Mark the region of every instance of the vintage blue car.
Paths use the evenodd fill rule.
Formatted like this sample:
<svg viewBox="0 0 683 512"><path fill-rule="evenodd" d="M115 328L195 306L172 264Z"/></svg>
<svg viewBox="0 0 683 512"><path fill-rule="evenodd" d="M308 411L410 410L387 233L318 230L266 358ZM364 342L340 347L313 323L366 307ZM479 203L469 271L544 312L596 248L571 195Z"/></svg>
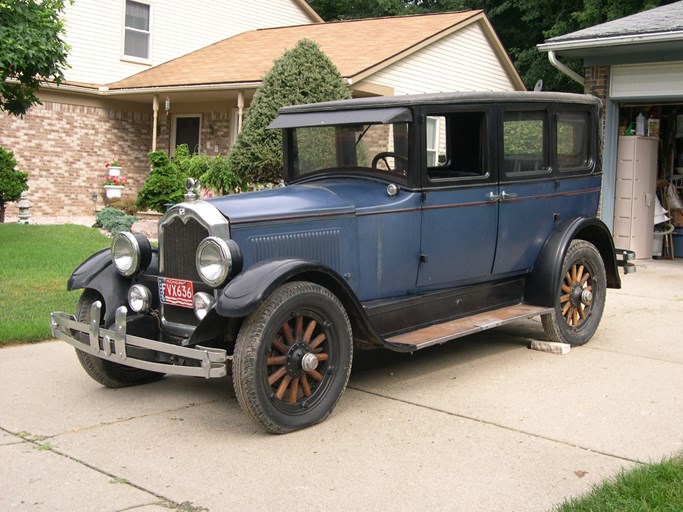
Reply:
<svg viewBox="0 0 683 512"><path fill-rule="evenodd" d="M270 128L283 130L285 187L197 201L192 198L169 209L158 224L158 250L141 234L122 233L114 237L111 249L94 254L71 275L67 289L83 289L75 315L52 313L52 334L76 347L78 358L90 377L110 388L158 380L166 373L210 378L226 376L231 360L234 386L239 403L248 415L270 432L284 433L320 422L333 410L348 382L354 348L383 347L396 351L411 352L515 320L541 315L547 338L577 346L587 342L596 331L605 305L606 289L621 287L618 265L632 271L631 253L615 250L608 228L596 217L601 189L599 100L589 96L548 93L493 93L487 92L368 98L282 108Z"/></svg>

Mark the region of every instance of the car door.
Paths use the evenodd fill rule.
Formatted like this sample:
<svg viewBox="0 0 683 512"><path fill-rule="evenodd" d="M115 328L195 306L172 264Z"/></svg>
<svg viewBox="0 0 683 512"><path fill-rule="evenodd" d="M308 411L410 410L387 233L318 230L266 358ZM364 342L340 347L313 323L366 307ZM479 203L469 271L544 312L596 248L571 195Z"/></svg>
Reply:
<svg viewBox="0 0 683 512"><path fill-rule="evenodd" d="M514 105L503 109L500 116L499 163L500 172L498 237L493 273L498 276L526 272L532 268L554 224L555 205L559 182L553 179L553 171L551 163L549 111L543 106Z"/></svg>
<svg viewBox="0 0 683 512"><path fill-rule="evenodd" d="M491 107L486 106L479 108L469 107L462 109L431 107L425 111L423 137L426 170L423 174L423 197L421 239L421 263L418 274L417 287L421 291L444 288L486 280L490 277L495 253L498 217L497 174L493 165L495 153L490 135L495 126L494 112Z"/></svg>

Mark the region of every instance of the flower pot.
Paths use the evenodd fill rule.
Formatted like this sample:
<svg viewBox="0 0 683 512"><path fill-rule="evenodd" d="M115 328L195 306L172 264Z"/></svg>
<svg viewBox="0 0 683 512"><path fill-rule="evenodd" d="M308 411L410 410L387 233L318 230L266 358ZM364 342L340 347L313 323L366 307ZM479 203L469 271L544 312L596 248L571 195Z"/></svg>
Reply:
<svg viewBox="0 0 683 512"><path fill-rule="evenodd" d="M121 197L124 186L116 185L104 185L105 192L106 198L110 199L119 198Z"/></svg>
<svg viewBox="0 0 683 512"><path fill-rule="evenodd" d="M109 166L108 168L108 172L109 176L116 177L120 176L122 167Z"/></svg>

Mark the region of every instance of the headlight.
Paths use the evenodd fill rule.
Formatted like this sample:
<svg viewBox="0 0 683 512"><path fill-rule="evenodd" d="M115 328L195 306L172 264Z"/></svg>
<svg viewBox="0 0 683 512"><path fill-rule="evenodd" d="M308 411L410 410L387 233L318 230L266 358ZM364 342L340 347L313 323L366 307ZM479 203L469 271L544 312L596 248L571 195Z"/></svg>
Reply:
<svg viewBox="0 0 683 512"><path fill-rule="evenodd" d="M194 295L193 299L193 303L194 309L195 314L199 320L203 320L206 316L215 303L214 298L210 295L204 292L199 292Z"/></svg>
<svg viewBox="0 0 683 512"><path fill-rule="evenodd" d="M200 277L207 284L213 287L217 287L224 283L233 271L237 272L241 266L241 256L237 245L233 240L226 241L220 238L212 236L204 239L199 245L196 254L196 267Z"/></svg>
<svg viewBox="0 0 683 512"><path fill-rule="evenodd" d="M138 233L134 234L127 232L121 232L114 236L111 247L111 258L118 272L127 277L132 275L141 270L145 270L151 261L152 250L150 242L145 236Z"/></svg>
<svg viewBox="0 0 683 512"><path fill-rule="evenodd" d="M152 296L150 290L146 287L137 283L128 290L128 301L132 310L137 313L143 312L148 310L151 304Z"/></svg>

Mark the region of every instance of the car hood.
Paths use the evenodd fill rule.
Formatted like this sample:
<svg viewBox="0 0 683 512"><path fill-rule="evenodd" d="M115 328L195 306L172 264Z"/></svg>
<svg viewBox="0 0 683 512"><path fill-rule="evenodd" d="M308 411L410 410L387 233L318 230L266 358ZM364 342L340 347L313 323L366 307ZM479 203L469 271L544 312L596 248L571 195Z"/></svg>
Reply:
<svg viewBox="0 0 683 512"><path fill-rule="evenodd" d="M301 184L260 191L224 196L208 201L230 220L232 225L254 222L281 220L334 215L355 214L355 204L337 194L329 187L317 185Z"/></svg>

